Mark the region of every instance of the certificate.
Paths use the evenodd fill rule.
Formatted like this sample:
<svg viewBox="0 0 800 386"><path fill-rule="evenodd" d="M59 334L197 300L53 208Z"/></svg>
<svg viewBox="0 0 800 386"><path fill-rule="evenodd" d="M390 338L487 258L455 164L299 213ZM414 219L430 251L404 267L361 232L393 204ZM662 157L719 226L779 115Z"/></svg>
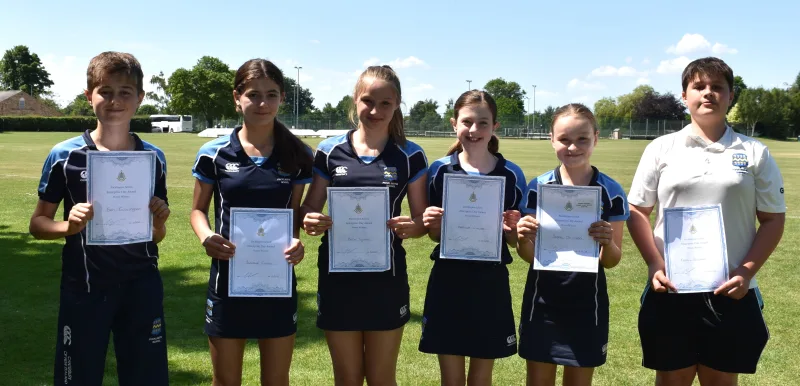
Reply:
<svg viewBox="0 0 800 386"><path fill-rule="evenodd" d="M152 214L149 208L149 204L154 192L156 164L156 154L152 151L87 151L87 201L93 205L94 217L87 223L87 245L119 245L153 241L152 223Z"/></svg>
<svg viewBox="0 0 800 386"><path fill-rule="evenodd" d="M712 292L728 280L728 263L726 242L721 205L713 205L684 208L664 208L664 253L667 278L675 285L679 293Z"/></svg>
<svg viewBox="0 0 800 386"><path fill-rule="evenodd" d="M501 262L503 235L502 229L504 206L505 176L475 176L448 173L443 176L443 213L441 233L440 258L445 259L473 260Z"/></svg>
<svg viewBox="0 0 800 386"><path fill-rule="evenodd" d="M293 238L293 209L230 208L230 240L236 247L234 256L229 261L229 283L228 292L230 297L292 297L292 265L286 260L284 251L290 246Z"/></svg>
<svg viewBox="0 0 800 386"><path fill-rule="evenodd" d="M539 184L538 187L536 216L539 222L539 228L537 232L536 247L533 269L542 270L581 272L597 272L599 263L599 243L589 235L590 225L601 220L601 186L574 186Z"/></svg>
<svg viewBox="0 0 800 386"><path fill-rule="evenodd" d="M327 192L329 213L332 221L332 226L329 231L329 272L380 272L389 270L391 266L391 232L387 224L390 214L389 187L357 187L347 188L329 187Z"/></svg>

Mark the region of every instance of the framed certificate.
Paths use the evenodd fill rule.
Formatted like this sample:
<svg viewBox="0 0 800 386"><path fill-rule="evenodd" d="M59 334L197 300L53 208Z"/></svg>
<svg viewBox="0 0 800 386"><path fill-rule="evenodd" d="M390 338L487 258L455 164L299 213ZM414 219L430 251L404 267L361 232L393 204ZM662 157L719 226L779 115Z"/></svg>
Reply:
<svg viewBox="0 0 800 386"><path fill-rule="evenodd" d="M601 220L601 196L602 188L598 186L572 186L552 184L538 184L536 215L539 222L536 241L533 269L542 270L581 272L598 272L600 244L589 235L590 225Z"/></svg>
<svg viewBox="0 0 800 386"><path fill-rule="evenodd" d="M680 208L664 208L664 252L666 275L680 293L712 292L728 280L729 272L726 241L721 205L704 206Z"/></svg>
<svg viewBox="0 0 800 386"><path fill-rule="evenodd" d="M87 201L93 205L94 217L87 223L87 245L120 245L153 241L152 216L149 205L155 189L156 153L152 151L87 151Z"/></svg>
<svg viewBox="0 0 800 386"><path fill-rule="evenodd" d="M293 209L230 208L230 240L236 247L234 256L229 261L229 284L228 291L230 297L292 297L293 266L286 260L284 251L290 246L293 238Z"/></svg>
<svg viewBox="0 0 800 386"><path fill-rule="evenodd" d="M328 233L329 241L329 272L379 272L391 269L391 231L387 224L390 217L389 187L355 187L349 188L329 187L327 191L329 213L333 224Z"/></svg>
<svg viewBox="0 0 800 386"><path fill-rule="evenodd" d="M502 262L502 245L504 241L502 228L504 207L505 176L475 176L451 173L445 173L443 184L443 213L441 235L440 258L445 259L473 260Z"/></svg>

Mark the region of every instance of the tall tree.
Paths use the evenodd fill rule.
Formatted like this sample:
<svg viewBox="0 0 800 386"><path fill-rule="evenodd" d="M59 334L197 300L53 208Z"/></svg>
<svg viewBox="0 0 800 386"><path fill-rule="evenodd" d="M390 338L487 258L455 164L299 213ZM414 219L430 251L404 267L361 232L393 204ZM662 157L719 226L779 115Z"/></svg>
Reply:
<svg viewBox="0 0 800 386"><path fill-rule="evenodd" d="M612 98L607 97L599 100L595 103L594 108L594 115L599 119L617 118L617 106L616 101Z"/></svg>
<svg viewBox="0 0 800 386"><path fill-rule="evenodd" d="M48 88L54 84L50 79L50 74L46 71L37 54L30 52L27 46L22 45L18 45L6 51L0 63L0 88L11 90L22 90L34 96L38 96L44 94L48 94Z"/></svg>
<svg viewBox="0 0 800 386"><path fill-rule="evenodd" d="M538 119L536 124L548 131L550 131L553 122L553 118L556 110L553 106L548 106L541 115L541 123Z"/></svg>
<svg viewBox="0 0 800 386"><path fill-rule="evenodd" d="M150 84L157 86L155 92L151 91L146 93L146 98L152 100L159 111L169 114L170 112L169 103L171 99L168 88L167 79L162 71L157 75L153 75L150 80Z"/></svg>
<svg viewBox="0 0 800 386"><path fill-rule="evenodd" d="M140 105L136 113L136 115L148 115L146 116L158 114L160 113L159 109L155 106L150 104L144 104Z"/></svg>
<svg viewBox="0 0 800 386"><path fill-rule="evenodd" d="M635 108L645 96L655 93L655 90L650 85L640 85L634 89L631 93L622 95L617 98L617 118L625 118L629 119L633 118Z"/></svg>
<svg viewBox="0 0 800 386"><path fill-rule="evenodd" d="M295 104L295 88L297 84L295 80L286 76L284 79L285 101L279 110L279 114L283 115L288 114L294 114ZM303 116L316 109L313 105L314 98L308 88L303 88L301 84L299 91L299 116Z"/></svg>
<svg viewBox="0 0 800 386"><path fill-rule="evenodd" d="M437 112L438 107L438 102L431 99L416 102L411 108L406 122L412 130L430 130L435 129L441 126L442 120L441 116Z"/></svg>
<svg viewBox="0 0 800 386"><path fill-rule="evenodd" d="M498 105L498 118L502 117L509 119L520 120L525 111L524 104L524 97L526 93L517 82L509 82L500 77L487 82L484 88L494 98ZM501 102L501 99L508 99L504 102ZM504 106L501 113L501 103Z"/></svg>
<svg viewBox="0 0 800 386"><path fill-rule="evenodd" d="M747 89L742 92L737 105L740 120L745 123L750 130L749 136L754 136L755 132L755 128L758 123L766 120L769 114L767 103L768 98L768 91L760 87L759 88Z"/></svg>
<svg viewBox="0 0 800 386"><path fill-rule="evenodd" d="M205 56L198 60L197 64L190 70L180 68L171 74L165 88L166 94L170 96L169 109L175 114L189 114L204 118L208 127L212 127L214 119L231 118L236 116L232 94L234 73L226 64L217 58Z"/></svg>
<svg viewBox="0 0 800 386"><path fill-rule="evenodd" d="M728 112L735 106L738 101L740 95L747 87L741 76L735 76L733 85L734 99L729 107Z"/></svg>
<svg viewBox="0 0 800 386"><path fill-rule="evenodd" d="M671 93L662 94L655 92L647 92L634 106L632 117L639 120L650 119L677 120L683 119L685 115L685 106Z"/></svg>

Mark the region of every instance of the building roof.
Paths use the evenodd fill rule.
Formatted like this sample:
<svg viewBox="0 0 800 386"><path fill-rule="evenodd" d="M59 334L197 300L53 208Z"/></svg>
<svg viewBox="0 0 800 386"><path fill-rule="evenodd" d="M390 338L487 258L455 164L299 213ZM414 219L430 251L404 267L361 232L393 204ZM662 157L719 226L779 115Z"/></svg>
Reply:
<svg viewBox="0 0 800 386"><path fill-rule="evenodd" d="M19 90L11 90L7 91L0 91L0 102L1 102L7 99L16 95L22 92Z"/></svg>

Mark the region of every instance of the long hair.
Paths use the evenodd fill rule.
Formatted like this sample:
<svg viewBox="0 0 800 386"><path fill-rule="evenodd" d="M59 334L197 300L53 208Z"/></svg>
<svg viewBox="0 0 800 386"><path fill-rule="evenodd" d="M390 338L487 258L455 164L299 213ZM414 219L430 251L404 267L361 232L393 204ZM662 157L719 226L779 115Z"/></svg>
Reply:
<svg viewBox="0 0 800 386"><path fill-rule="evenodd" d="M357 126L357 118L356 107L358 99L366 86L366 80L371 78L386 81L392 85L396 94L398 105L401 103L402 99L401 87L399 78L393 69L387 65L381 66L370 66L361 74L355 86L353 96L353 102L350 108L350 119L354 126ZM404 121L401 109L398 107L394 112L388 126L389 134L393 141L399 145L404 147L406 140L404 130Z"/></svg>
<svg viewBox="0 0 800 386"><path fill-rule="evenodd" d="M491 95L488 92L475 90L470 90L461 94L454 104L454 118L457 122L458 118L459 110L464 107L469 106L486 105L492 113L492 125L496 124L497 120L497 106L495 101ZM488 151L493 154L499 153L499 140L493 133L488 144ZM464 149L460 141L457 140L448 150L447 155L451 155Z"/></svg>
<svg viewBox="0 0 800 386"><path fill-rule="evenodd" d="M276 118L274 123L273 134L274 138L273 155L279 162L282 170L293 173L300 169L310 169L313 161L310 148L298 138L281 122ZM234 82L234 90L241 95L244 91L248 82L258 79L269 79L275 82L279 87L281 94L285 93L284 77L281 70L271 62L263 59L251 59L244 63L236 72Z"/></svg>
<svg viewBox="0 0 800 386"><path fill-rule="evenodd" d="M595 132L598 131L598 125L595 117L591 110L585 105L578 103L571 103L566 105L562 106L555 110L550 129L551 136L553 134L556 121L561 117L570 116L575 116L583 118L589 121Z"/></svg>

